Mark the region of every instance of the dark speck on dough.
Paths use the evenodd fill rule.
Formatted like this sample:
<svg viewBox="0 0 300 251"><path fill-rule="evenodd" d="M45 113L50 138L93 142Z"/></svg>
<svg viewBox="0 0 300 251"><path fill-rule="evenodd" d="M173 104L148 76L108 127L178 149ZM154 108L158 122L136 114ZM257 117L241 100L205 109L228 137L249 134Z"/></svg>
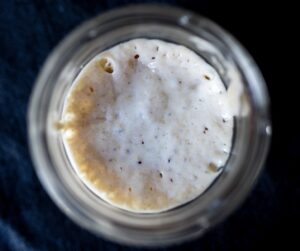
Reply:
<svg viewBox="0 0 300 251"><path fill-rule="evenodd" d="M170 182L174 183L173 182L173 179L171 178L170 177Z"/></svg>
<svg viewBox="0 0 300 251"><path fill-rule="evenodd" d="M207 75L205 73L204 77L206 80L210 80L211 78Z"/></svg>
<svg viewBox="0 0 300 251"><path fill-rule="evenodd" d="M221 120L223 121L221 122L226 123L226 120L224 119Z"/></svg>
<svg viewBox="0 0 300 251"><path fill-rule="evenodd" d="M138 164L141 165L142 163L142 161L138 161Z"/></svg>
<svg viewBox="0 0 300 251"><path fill-rule="evenodd" d="M169 158L168 161L169 164L171 162L171 158Z"/></svg>
<svg viewBox="0 0 300 251"><path fill-rule="evenodd" d="M210 163L208 166L208 171L211 172L217 172L218 171L218 167L213 163Z"/></svg>
<svg viewBox="0 0 300 251"><path fill-rule="evenodd" d="M139 54L137 54L133 57L136 59L140 58L139 57Z"/></svg>
<svg viewBox="0 0 300 251"><path fill-rule="evenodd" d="M152 60L156 59L154 58L156 57L152 57Z"/></svg>
<svg viewBox="0 0 300 251"><path fill-rule="evenodd" d="M159 175L161 179L163 176L163 175L160 171Z"/></svg>

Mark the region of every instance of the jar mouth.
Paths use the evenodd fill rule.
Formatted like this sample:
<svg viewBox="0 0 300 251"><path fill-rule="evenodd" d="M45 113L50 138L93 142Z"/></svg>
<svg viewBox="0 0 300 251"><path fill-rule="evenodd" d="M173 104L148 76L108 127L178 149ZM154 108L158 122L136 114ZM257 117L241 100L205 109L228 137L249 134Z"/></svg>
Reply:
<svg viewBox="0 0 300 251"><path fill-rule="evenodd" d="M229 34L213 22L189 11L169 6L167 10L159 5L140 4L110 11L82 24L62 41L54 50L45 63L36 81L30 102L28 114L28 132L31 154L37 174L42 184L59 208L78 224L95 233L115 241L128 244L150 246L164 245L179 242L199 236L209 228L225 218L229 214L243 201L256 180L261 170L268 151L271 132L271 125L269 115L269 99L265 83L254 61L241 45ZM232 158L218 182L218 186L214 185L198 198L179 207L164 212L147 214L130 212L112 206L104 202L100 202L93 193L87 193L87 189L70 169L64 168L67 164L61 155L63 148L62 141L51 128L52 124L61 114L61 93L65 93L80 70L80 67L91 59L98 49L98 52L128 39L142 37L163 39L199 49L194 46L195 42L186 38L186 34L212 40L221 52L230 56L240 73L248 95L249 103L251 110L249 116L236 119L242 129L236 135L240 142L235 142ZM95 42L101 37L101 46Z"/></svg>

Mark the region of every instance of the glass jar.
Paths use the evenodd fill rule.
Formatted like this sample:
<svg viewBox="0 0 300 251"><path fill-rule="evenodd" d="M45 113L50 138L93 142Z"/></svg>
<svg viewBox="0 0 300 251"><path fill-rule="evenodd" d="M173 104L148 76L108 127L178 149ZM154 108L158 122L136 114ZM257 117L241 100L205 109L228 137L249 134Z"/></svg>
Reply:
<svg viewBox="0 0 300 251"><path fill-rule="evenodd" d="M169 6L137 5L107 12L81 25L61 42L49 56L37 79L30 102L28 121L30 149L38 177L46 190L59 208L78 224L94 233L114 241L133 245L156 246L176 243L199 236L231 213L245 198L261 171L268 149L271 131L268 108L269 100L264 81L254 61L241 45L229 34L211 21L188 11ZM232 151L223 172L203 194L192 201L174 209L165 212L145 214L126 211L115 207L104 201L88 189L77 175L69 160L63 145L62 134L54 125L61 119L65 98L72 85L73 81L85 64L102 51L120 43L135 38L153 38L167 41L186 46L202 57L217 70L227 88L234 84L239 88L236 94L237 110L235 121Z"/></svg>

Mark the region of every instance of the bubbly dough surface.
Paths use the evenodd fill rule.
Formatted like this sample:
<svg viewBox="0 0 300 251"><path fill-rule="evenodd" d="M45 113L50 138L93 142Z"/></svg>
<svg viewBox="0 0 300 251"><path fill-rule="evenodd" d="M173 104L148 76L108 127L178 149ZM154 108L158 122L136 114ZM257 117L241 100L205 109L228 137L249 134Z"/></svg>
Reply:
<svg viewBox="0 0 300 251"><path fill-rule="evenodd" d="M115 46L99 54L86 65L74 82L65 103L62 121L64 143L72 163L81 179L101 198L118 207L136 212L157 212L166 210L185 203L202 194L220 173L230 154L233 129L233 118L226 89L216 71L200 57L185 47L158 40L136 39Z"/></svg>

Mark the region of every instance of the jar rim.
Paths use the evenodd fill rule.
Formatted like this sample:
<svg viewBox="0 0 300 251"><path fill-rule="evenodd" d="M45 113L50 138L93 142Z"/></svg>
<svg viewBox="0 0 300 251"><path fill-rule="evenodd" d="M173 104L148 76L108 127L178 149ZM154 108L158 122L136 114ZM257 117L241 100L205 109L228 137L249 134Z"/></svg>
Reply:
<svg viewBox="0 0 300 251"><path fill-rule="evenodd" d="M140 4L138 5L131 5L106 12L82 24L70 34L55 48L46 61L36 81L30 101L28 113L28 133L30 150L36 171L41 182L51 197L63 212L80 225L97 234L101 234L110 239L124 243L138 245L156 246L178 242L198 236L211 226L223 219L236 208L247 195L261 170L268 151L271 132L271 124L269 116L269 99L265 83L257 66L246 50L226 31L210 20L189 11L175 7L168 6L168 11L157 4ZM194 211L190 210L190 215L179 213L186 210L182 207L177 209L177 213L163 212L158 215L146 215L127 213L118 217L110 216L109 221L104 212L96 221L93 215L87 215L92 211L87 211L78 205L65 186L59 182L58 174L54 172L53 163L47 144L47 114L43 111L48 109L49 94L46 90L51 76L59 73L58 64L61 55L74 46L74 41L80 41L86 33L93 36L91 32L96 25L104 26L116 20L129 15L139 17L149 15L149 17L164 16L174 21L180 28L187 28L185 24L179 21L183 17L187 17L195 21L204 23L209 26L212 31L217 33L236 56L240 68L245 74L247 81L251 81L256 101L257 137L255 152L247 164L248 168L252 165L251 177L243 180L244 184L241 187L241 181L235 180L238 187L228 187L218 194L226 195L226 206L221 215L211 214L213 220L202 216L206 213L210 204L210 211L219 206L211 203L214 197L202 196L202 205L196 205L192 202L190 207L194 207ZM145 226L142 222L146 219L150 225ZM177 222L186 222L182 226ZM138 238L134 235L138 233ZM130 218L131 222L126 221Z"/></svg>

